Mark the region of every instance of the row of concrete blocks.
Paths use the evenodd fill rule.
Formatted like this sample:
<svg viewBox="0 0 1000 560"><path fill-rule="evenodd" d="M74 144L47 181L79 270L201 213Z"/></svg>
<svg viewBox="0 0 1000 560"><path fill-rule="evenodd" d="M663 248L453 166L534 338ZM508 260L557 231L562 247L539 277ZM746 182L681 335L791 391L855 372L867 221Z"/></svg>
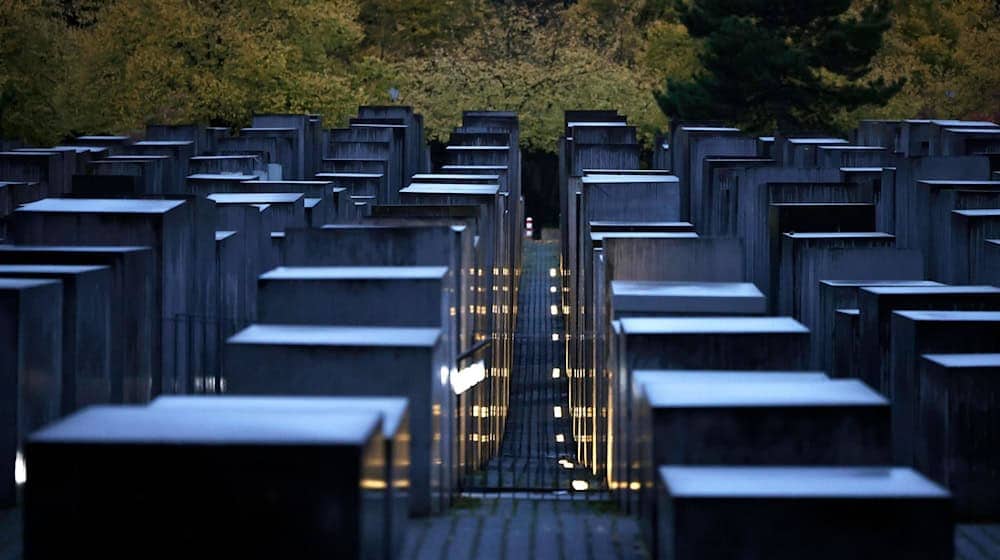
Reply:
<svg viewBox="0 0 1000 560"><path fill-rule="evenodd" d="M465 428L484 435L497 428L475 424L505 406L487 404L500 393L494 389L474 403L451 395L449 380L472 385L463 389L467 396L474 393L478 362L460 372L454 371L459 318L473 315L455 303L482 297L485 291L476 269L505 270L506 284L498 278L497 287L504 286L506 301L516 301L511 285L517 260L508 244L491 240L514 238L510 216L519 214L517 207L500 210L497 175L485 179L477 175L461 178L493 189L491 193L470 192L460 183L435 192L441 177L423 176L427 186L414 188L413 196L443 203L432 206L413 205L385 207L387 218L368 226L330 226L321 230L301 230L302 194L281 196L271 193L212 195L219 224L240 214L263 214L265 204L282 207L273 227L249 228L245 217L215 235L220 248L241 236L249 240L231 263L262 262L266 253L247 233L278 228L287 230L279 261L336 264L339 259L355 263L371 258L377 264L399 265L398 261L435 261L440 267L371 269L354 267L277 269L261 278L261 323L234 336L219 376L205 379L194 390L242 392L341 393L402 391L421 405L414 408L414 420L421 429L414 432L412 511L425 513L445 508L457 483L455 451L460 439L452 434ZM93 222L120 221L118 230L110 228L103 234L137 240L151 230L159 235L153 248L127 247L137 253L183 253L183 243L176 243L186 222L162 218L185 204L160 201L75 199L66 201L44 201L21 212L36 215L41 229L69 224L74 235L80 215L95 214ZM301 367L297 381L284 383L290 362L283 354L312 345L326 357L317 368ZM331 296L331 285L300 302L301 286L288 288L305 279L315 291L317 281L349 280L347 292ZM366 376L338 385L327 380L334 360L345 370L366 371ZM385 321L385 317L435 323L437 327L363 327L369 321ZM70 253L69 247L10 247L10 254L36 256ZM413 300L438 304L437 313L423 313L423 307L413 306L415 319L402 317L398 310ZM402 287L399 283L414 280L410 273L432 274L430 291ZM487 166L501 169L498 161L465 160L452 164L470 167L469 173L482 173ZM273 361L245 358L267 346ZM267 370L263 364L274 366L270 378L246 376ZM502 248L497 254L478 250L474 238L484 246ZM370 344L371 359L358 358L359 348ZM503 338L486 329L484 338L499 340ZM81 257L98 248L77 247ZM475 312L487 316L487 305L478 305ZM342 305L317 305L315 301L336 301ZM333 347L341 348L339 361L334 359ZM337 322L330 328L310 323ZM482 359L482 352L469 355L466 359ZM189 204L204 205L200 199L188 199ZM268 288L275 281L287 289ZM428 403L428 392L439 400ZM500 439L491 433L491 446ZM220 283L223 293L230 286Z"/></svg>
<svg viewBox="0 0 1000 560"><path fill-rule="evenodd" d="M878 358L888 356L890 384L899 387L889 400L859 380L837 380L805 368L819 356L871 356L858 350L859 331L851 331L854 348L834 352L833 326L809 354L809 328L789 317L747 317L768 313L766 295L752 283L742 283L741 263L760 261L759 255L743 257L744 240L699 238L675 211L684 206L678 178L654 172L581 170L575 220L566 229L580 235L568 290L573 314L578 314L578 347L568 352L584 379L570 388L579 398L571 407L594 426L593 464L596 472L606 467L610 487L618 493L624 508L641 513L645 533L656 555L667 558L843 556L850 553L877 556L951 557L952 516L946 484L955 494L955 508L961 519L995 519L997 457L984 446L983 426L995 424L996 403L969 392L995 386L998 313L973 311L897 312L891 345L866 337ZM764 199L773 258L763 260L782 306L809 323L830 324L831 294L847 299L868 284L900 284L898 290L923 290L934 282L908 280L923 277L922 253L893 251L890 235L874 233L875 203L849 200L835 204L810 202L810 187L774 185L787 199ZM993 309L993 287L933 287L933 303L912 297L898 309ZM780 138L767 149L781 151L780 160L808 168L809 146L835 144L827 140L790 141ZM694 127L697 134L739 133L714 127ZM870 150L844 148L828 151L855 157ZM939 486L908 468L885 468L891 463L917 467ZM988 352L984 354L930 355L926 352ZM855 367L843 375L870 379ZM885 278L882 282L837 278ZM913 356L924 356L918 373ZM936 326L934 337L921 333ZM672 154L685 152L685 141Z"/></svg>

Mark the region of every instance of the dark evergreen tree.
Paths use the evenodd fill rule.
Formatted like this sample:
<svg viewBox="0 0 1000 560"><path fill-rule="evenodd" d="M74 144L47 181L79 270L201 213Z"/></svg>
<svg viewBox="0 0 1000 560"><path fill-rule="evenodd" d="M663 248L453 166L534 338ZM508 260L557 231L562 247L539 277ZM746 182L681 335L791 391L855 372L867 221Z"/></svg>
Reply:
<svg viewBox="0 0 1000 560"><path fill-rule="evenodd" d="M679 16L692 36L704 41L700 57L704 68L691 81L679 82L668 79L666 91L656 95L660 106L670 119L691 120L724 120L750 131L767 132L776 128L786 131L807 129L830 130L837 128L836 119L845 111L868 105L884 105L902 86L901 82L887 83L883 80L865 80L874 57L881 47L883 34L889 27L890 1L872 0L859 7L851 0L677 0Z"/></svg>

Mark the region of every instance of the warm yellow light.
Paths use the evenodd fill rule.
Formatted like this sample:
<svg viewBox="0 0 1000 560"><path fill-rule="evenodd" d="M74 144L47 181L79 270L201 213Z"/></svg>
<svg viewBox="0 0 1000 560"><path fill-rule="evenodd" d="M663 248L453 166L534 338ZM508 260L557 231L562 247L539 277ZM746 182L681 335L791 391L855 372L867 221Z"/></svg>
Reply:
<svg viewBox="0 0 1000 560"><path fill-rule="evenodd" d="M552 379L556 379L560 378L560 374L561 374L560 368L553 368L552 373Z"/></svg>
<svg viewBox="0 0 1000 560"><path fill-rule="evenodd" d="M570 313L570 306L563 306L563 312L565 315L569 315Z"/></svg>
<svg viewBox="0 0 1000 560"><path fill-rule="evenodd" d="M641 484L638 482L631 482L629 485L629 489L635 491L637 491L641 489Z"/></svg>
<svg viewBox="0 0 1000 560"><path fill-rule="evenodd" d="M560 406L554 406L553 409L555 418L562 418L563 413L562 412L562 407Z"/></svg>
<svg viewBox="0 0 1000 560"><path fill-rule="evenodd" d="M588 490L589 486L588 482L583 480L573 480L571 484L573 490L578 491L584 491Z"/></svg>
<svg viewBox="0 0 1000 560"><path fill-rule="evenodd" d="M564 435L562 434L556 434L555 438L557 443L563 443L565 440Z"/></svg>
<svg viewBox="0 0 1000 560"><path fill-rule="evenodd" d="M361 489L378 490L387 489L387 483L383 480L363 478L360 483Z"/></svg>

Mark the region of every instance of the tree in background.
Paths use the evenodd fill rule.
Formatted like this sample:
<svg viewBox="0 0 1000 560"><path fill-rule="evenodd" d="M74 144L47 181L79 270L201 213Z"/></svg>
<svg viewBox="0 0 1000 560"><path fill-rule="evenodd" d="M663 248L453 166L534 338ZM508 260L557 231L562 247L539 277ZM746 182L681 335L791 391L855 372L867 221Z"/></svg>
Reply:
<svg viewBox="0 0 1000 560"><path fill-rule="evenodd" d="M66 88L63 78L66 67L66 59L68 48L57 2L42 0L0 0L0 138L20 139L32 142L49 143L59 138L67 126L61 110L65 104L63 98Z"/></svg>
<svg viewBox="0 0 1000 560"><path fill-rule="evenodd" d="M460 124L462 110L471 108L516 111L520 114L522 146L531 149L552 152L563 129L563 111L571 108L618 109L643 126L647 142L665 123L650 92L654 83L651 77L624 63L619 63L587 44L573 18L585 16L554 7L544 12L544 19L538 12L515 6L502 6L459 44L436 51L429 56L406 59L398 63L401 102L411 104L424 115L429 138L445 141L453 127Z"/></svg>
<svg viewBox="0 0 1000 560"><path fill-rule="evenodd" d="M321 112L334 120L351 112L362 96L352 88L351 71L363 33L356 22L357 8L351 0L305 0L277 3L264 0L162 0L110 2L98 15L95 25L71 32L78 53L72 76L80 102L73 109L73 121L79 130L133 130L149 122L209 122L234 126L246 124L254 112Z"/></svg>
<svg viewBox="0 0 1000 560"><path fill-rule="evenodd" d="M688 82L668 78L666 91L658 95L661 108L670 118L723 120L752 131L811 129L834 130L842 113L863 106L883 105L902 87L900 82L868 77L872 61L882 45L882 35L889 27L890 4L876 0L858 9L852 7L852 0L829 0L821 2L804 2L800 0L746 0L739 2L723 0L681 0L678 4L679 17L691 36L703 40L700 58L702 66Z"/></svg>
<svg viewBox="0 0 1000 560"><path fill-rule="evenodd" d="M893 28L885 35L885 45L875 60L873 74L889 79L901 76L906 78L905 87L883 108L862 108L856 116L891 118L966 118L980 120L1000 120L1000 41L996 38L1000 27L1000 4L994 0L897 0L893 13Z"/></svg>

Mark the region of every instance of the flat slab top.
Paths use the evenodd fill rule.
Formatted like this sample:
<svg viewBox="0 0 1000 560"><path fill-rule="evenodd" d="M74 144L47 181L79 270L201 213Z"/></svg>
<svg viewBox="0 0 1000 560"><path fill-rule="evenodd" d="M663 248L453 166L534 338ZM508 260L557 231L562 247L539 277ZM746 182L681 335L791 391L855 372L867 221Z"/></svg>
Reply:
<svg viewBox="0 0 1000 560"><path fill-rule="evenodd" d="M836 309L835 312L839 314L851 316L860 316L860 310L855 308L848 309Z"/></svg>
<svg viewBox="0 0 1000 560"><path fill-rule="evenodd" d="M783 236L793 239L813 240L814 239L880 239L884 240L895 239L894 235L883 232L804 232L802 233L784 233Z"/></svg>
<svg viewBox="0 0 1000 560"><path fill-rule="evenodd" d="M385 175L381 173L349 172L322 172L315 175L318 177L337 179L355 178L362 179L380 179Z"/></svg>
<svg viewBox="0 0 1000 560"><path fill-rule="evenodd" d="M591 232L590 236L592 241L602 241L606 239L638 239L642 238L659 239L691 239L700 237L694 232L672 231L663 232L649 231L635 231L633 232Z"/></svg>
<svg viewBox="0 0 1000 560"><path fill-rule="evenodd" d="M237 411L275 413L302 413L379 412L383 417L383 433L387 438L395 435L408 409L408 400L403 397L367 397L363 396L351 397L314 397L310 396L292 397L224 396L209 396L159 396L150 403L150 408L167 410Z"/></svg>
<svg viewBox="0 0 1000 560"><path fill-rule="evenodd" d="M175 410L141 406L93 406L63 419L33 434L29 441L36 443L115 445L129 444L146 445L242 445L251 444L270 445L365 445L378 425L381 418L377 411L360 411L314 412L295 414L229 410L199 412L192 410Z"/></svg>
<svg viewBox="0 0 1000 560"><path fill-rule="evenodd" d="M235 235L238 231L226 230L219 230L215 232L215 241L221 241L227 239Z"/></svg>
<svg viewBox="0 0 1000 560"><path fill-rule="evenodd" d="M627 122L623 121L569 121L566 127L623 127L627 126Z"/></svg>
<svg viewBox="0 0 1000 560"><path fill-rule="evenodd" d="M892 286L864 286L859 289L864 291L881 296L904 295L946 295L969 294L1000 294L1000 288L992 286L971 286L967 285L957 286L948 285L930 286L902 286L894 285Z"/></svg>
<svg viewBox="0 0 1000 560"><path fill-rule="evenodd" d="M885 151L886 147L876 146L861 146L837 144L838 145L828 145L819 146L819 148L824 150L845 151Z"/></svg>
<svg viewBox="0 0 1000 560"><path fill-rule="evenodd" d="M1000 209L966 209L964 210L953 210L952 213L961 216L972 218L981 218L996 217L1000 216Z"/></svg>
<svg viewBox="0 0 1000 560"><path fill-rule="evenodd" d="M184 200L130 199L47 198L38 201L22 205L15 211L19 212L46 213L87 213L110 214L165 214L185 204Z"/></svg>
<svg viewBox="0 0 1000 560"><path fill-rule="evenodd" d="M131 138L127 136L107 135L88 135L76 137L76 140L91 141L113 141L118 142L127 141Z"/></svg>
<svg viewBox="0 0 1000 560"><path fill-rule="evenodd" d="M769 381L764 384L750 380L717 381L705 383L689 380L672 380L668 378L646 379L644 386L650 406L654 408L723 408L746 407L808 407L851 406L887 406L889 401L859 380L845 379L810 381Z"/></svg>
<svg viewBox="0 0 1000 560"><path fill-rule="evenodd" d="M383 327L288 325L268 325L257 324L246 328L228 339L229 344L275 345L282 346L376 347L422 347L429 348L436 345L441 335L441 330L433 328Z"/></svg>
<svg viewBox="0 0 1000 560"><path fill-rule="evenodd" d="M395 280L399 279L410 280L440 280L448 274L448 268L443 266L403 266L369 267L323 266L321 267L278 267L260 275L260 280Z"/></svg>
<svg viewBox="0 0 1000 560"><path fill-rule="evenodd" d="M322 200L321 198L306 197L304 200L304 204L306 208L314 208L320 204Z"/></svg>
<svg viewBox="0 0 1000 560"><path fill-rule="evenodd" d="M793 144L820 145L849 144L847 140L839 138L785 138L786 142Z"/></svg>
<svg viewBox="0 0 1000 560"><path fill-rule="evenodd" d="M440 168L443 170L489 170L506 171L509 167L505 165L445 165Z"/></svg>
<svg viewBox="0 0 1000 560"><path fill-rule="evenodd" d="M844 173L880 173L886 168L882 167L841 167L840 171Z"/></svg>
<svg viewBox="0 0 1000 560"><path fill-rule="evenodd" d="M452 151L503 151L510 150L510 147L505 145L493 146L454 146L448 145L445 150Z"/></svg>
<svg viewBox="0 0 1000 560"><path fill-rule="evenodd" d="M914 498L950 498L948 491L909 468L885 467L768 467L746 466L721 467L665 466L659 468L659 475L673 498L845 498Z"/></svg>
<svg viewBox="0 0 1000 560"><path fill-rule="evenodd" d="M498 181L501 176L494 174L472 174L450 173L425 173L423 174L417 174L413 175L412 179L429 180L439 180L444 183L451 181L471 180L478 181Z"/></svg>
<svg viewBox="0 0 1000 560"><path fill-rule="evenodd" d="M493 196L499 192L499 185L482 185L455 183L413 183L398 192L405 194L424 194L447 195L470 195Z"/></svg>
<svg viewBox="0 0 1000 560"><path fill-rule="evenodd" d="M996 134L1000 134L1000 128L994 127L950 127L945 129L946 131L951 132L970 134L988 134L992 135Z"/></svg>
<svg viewBox="0 0 1000 560"><path fill-rule="evenodd" d="M85 246L87 245L75 246L41 245L26 246L20 245L0 245L0 252L23 252L27 253L50 252L85 253L127 253L141 251L151 249L147 246Z"/></svg>
<svg viewBox="0 0 1000 560"><path fill-rule="evenodd" d="M619 220L621 221L599 220L589 222L590 228L621 227L652 228L662 227L665 228L690 228L693 230L694 225L689 222L638 222Z"/></svg>
<svg viewBox="0 0 1000 560"><path fill-rule="evenodd" d="M293 186L302 185L308 185L323 186L333 184L329 181L307 180L264 180L257 179L253 180L248 180L244 182L250 184L273 185L289 185Z"/></svg>
<svg viewBox="0 0 1000 560"><path fill-rule="evenodd" d="M586 168L582 170L584 175L636 175L640 176L645 175L661 176L668 175L672 175L672 171L661 169L608 169Z"/></svg>
<svg viewBox="0 0 1000 560"><path fill-rule="evenodd" d="M1000 181L976 180L918 180L916 183L929 186L949 186L972 187L987 187L1000 188Z"/></svg>
<svg viewBox="0 0 1000 560"><path fill-rule="evenodd" d="M0 277L0 291L24 290L54 284L61 283L57 280L22 278L6 278Z"/></svg>
<svg viewBox="0 0 1000 560"><path fill-rule="evenodd" d="M286 133L298 133L298 128L278 127L246 127L240 129L240 133L273 133L277 132Z"/></svg>
<svg viewBox="0 0 1000 560"><path fill-rule="evenodd" d="M947 368L953 368L957 369L966 368L1000 368L1000 353L962 353L958 354L926 354L922 356L925 359Z"/></svg>
<svg viewBox="0 0 1000 560"><path fill-rule="evenodd" d="M198 181L199 180L223 181L246 182L255 179L257 175L252 175L237 173L205 173L201 174L195 174L187 176L186 179Z"/></svg>
<svg viewBox="0 0 1000 560"><path fill-rule="evenodd" d="M0 276L7 274L36 274L48 276L68 276L88 273L103 270L107 270L108 266L94 265L65 265L43 264L0 264Z"/></svg>
<svg viewBox="0 0 1000 560"><path fill-rule="evenodd" d="M660 334L668 335L675 334L809 334L809 329L791 317L755 317L733 316L731 317L654 317L624 318L620 319L622 332L633 335Z"/></svg>
<svg viewBox="0 0 1000 560"><path fill-rule="evenodd" d="M917 280L820 280L819 284L835 287L870 287L887 286L910 287L923 287L944 286L944 284L935 281Z"/></svg>
<svg viewBox="0 0 1000 560"><path fill-rule="evenodd" d="M581 178L582 184L607 184L650 183L678 183L679 179L673 175L650 175L628 174L588 174Z"/></svg>
<svg viewBox="0 0 1000 560"><path fill-rule="evenodd" d="M133 146L141 147L143 146L162 147L175 147L192 146L194 141L184 141L162 140L144 140L134 143Z"/></svg>
<svg viewBox="0 0 1000 560"><path fill-rule="evenodd" d="M620 281L611 282L612 295L619 296L678 297L683 298L691 297L750 298L764 297L761 291L752 283L706 282L701 283L681 282L649 281Z"/></svg>
<svg viewBox="0 0 1000 560"><path fill-rule="evenodd" d="M978 322L989 323L1000 322L1000 311L894 311L893 314L916 321L929 322Z"/></svg>
<svg viewBox="0 0 1000 560"><path fill-rule="evenodd" d="M208 199L212 200L218 204L291 204L296 202L304 197L303 193L212 193L207 196Z"/></svg>
<svg viewBox="0 0 1000 560"><path fill-rule="evenodd" d="M946 127L960 126L963 127L997 127L998 125L990 121L976 121L947 119L938 119L926 120L915 119L911 120L907 120L904 122L920 124L923 123L928 123Z"/></svg>
<svg viewBox="0 0 1000 560"><path fill-rule="evenodd" d="M260 159L260 156L252 154L223 154L221 155L203 155L190 157L189 160L207 161L212 160L231 160L254 159Z"/></svg>
<svg viewBox="0 0 1000 560"><path fill-rule="evenodd" d="M820 371L772 371L738 370L635 370L633 374L633 382L639 384L650 382L658 382L662 380L680 383L688 383L692 382L704 384L715 383L751 382L756 383L787 382L823 382L831 380L826 374Z"/></svg>
<svg viewBox="0 0 1000 560"><path fill-rule="evenodd" d="M740 128L726 127L700 126L680 126L681 129L688 132L698 132L707 133L718 132L733 133L740 132Z"/></svg>

